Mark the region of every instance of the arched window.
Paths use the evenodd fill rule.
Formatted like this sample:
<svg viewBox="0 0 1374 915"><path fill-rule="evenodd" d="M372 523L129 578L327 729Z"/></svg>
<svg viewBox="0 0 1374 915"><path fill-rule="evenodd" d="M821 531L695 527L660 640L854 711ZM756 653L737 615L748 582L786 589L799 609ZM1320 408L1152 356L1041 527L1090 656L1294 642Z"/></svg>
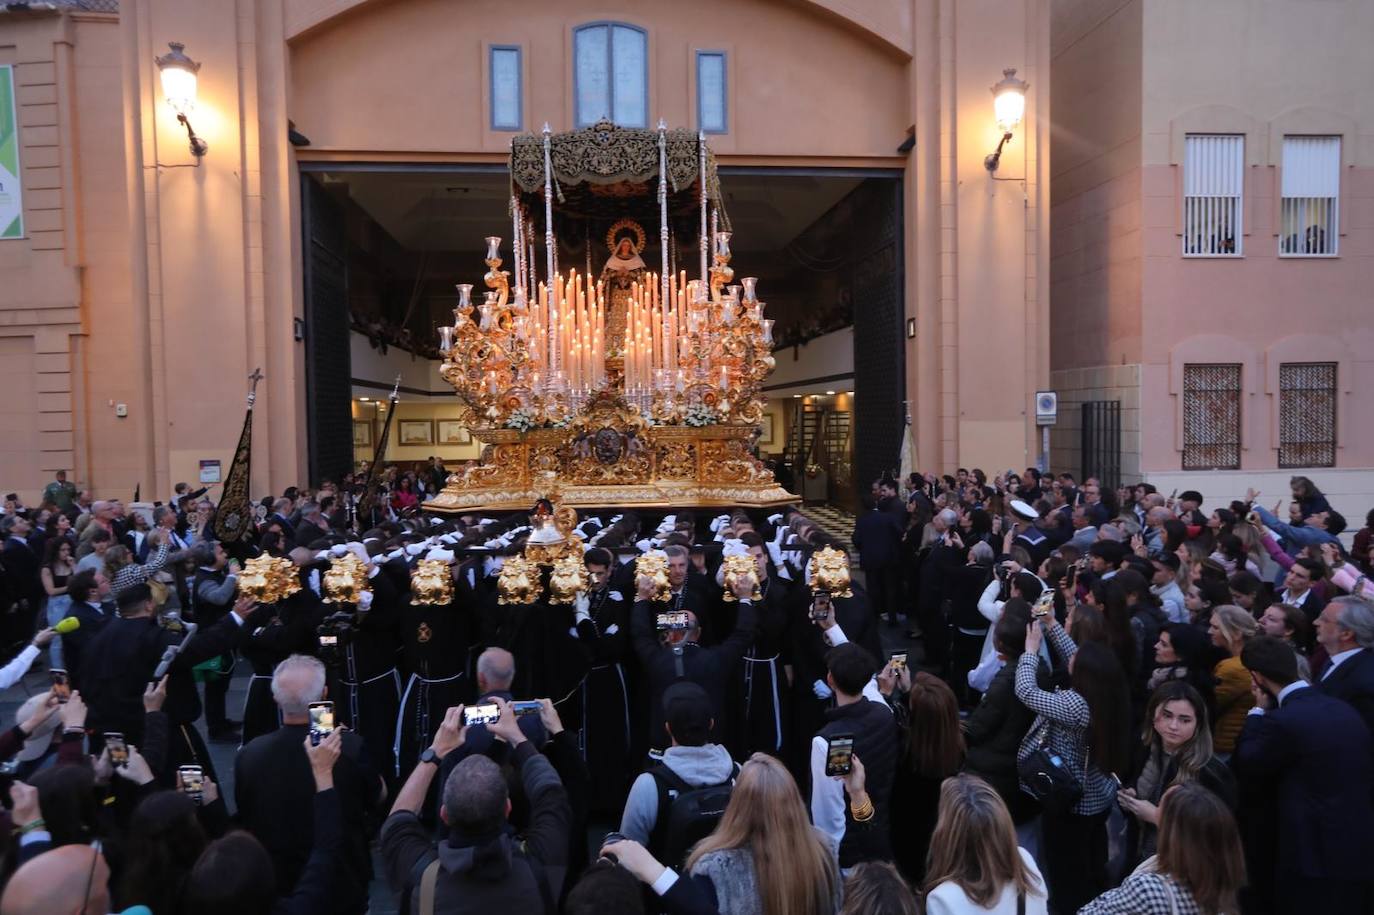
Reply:
<svg viewBox="0 0 1374 915"><path fill-rule="evenodd" d="M576 28L574 35L574 87L576 126L588 127L600 120L609 119L621 126L643 128L648 126L648 86L647 34L643 29L620 23L593 23Z"/></svg>

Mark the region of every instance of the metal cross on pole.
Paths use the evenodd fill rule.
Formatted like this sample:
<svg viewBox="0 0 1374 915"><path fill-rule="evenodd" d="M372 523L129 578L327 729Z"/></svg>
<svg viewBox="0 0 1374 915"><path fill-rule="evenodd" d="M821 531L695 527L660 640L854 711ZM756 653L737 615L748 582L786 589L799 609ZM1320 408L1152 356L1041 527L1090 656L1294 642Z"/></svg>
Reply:
<svg viewBox="0 0 1374 915"><path fill-rule="evenodd" d="M251 388L247 398L247 403L250 408L254 405L256 398L256 389L260 381L265 377L261 371L260 367L255 367L254 372L247 378L251 383Z"/></svg>

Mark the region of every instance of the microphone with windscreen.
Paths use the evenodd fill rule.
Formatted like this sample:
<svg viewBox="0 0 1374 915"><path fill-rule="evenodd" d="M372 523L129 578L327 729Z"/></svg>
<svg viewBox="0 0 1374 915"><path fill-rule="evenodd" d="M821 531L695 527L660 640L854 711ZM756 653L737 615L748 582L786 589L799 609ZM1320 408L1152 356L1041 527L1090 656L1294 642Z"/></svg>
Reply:
<svg viewBox="0 0 1374 915"><path fill-rule="evenodd" d="M198 624L191 622L183 622L185 636L180 643L170 645L166 648L158 665L151 679L152 683L158 683L166 673L177 656L192 639L198 628Z"/></svg>

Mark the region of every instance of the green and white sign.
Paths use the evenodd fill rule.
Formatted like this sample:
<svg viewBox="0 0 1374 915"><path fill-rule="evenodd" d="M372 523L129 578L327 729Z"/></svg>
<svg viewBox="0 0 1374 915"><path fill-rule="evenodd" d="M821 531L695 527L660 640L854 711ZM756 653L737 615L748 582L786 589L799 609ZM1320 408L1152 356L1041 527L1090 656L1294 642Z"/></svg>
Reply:
<svg viewBox="0 0 1374 915"><path fill-rule="evenodd" d="M22 195L19 173L17 113L14 85L14 71L11 65L0 66L0 239L15 239L24 237Z"/></svg>

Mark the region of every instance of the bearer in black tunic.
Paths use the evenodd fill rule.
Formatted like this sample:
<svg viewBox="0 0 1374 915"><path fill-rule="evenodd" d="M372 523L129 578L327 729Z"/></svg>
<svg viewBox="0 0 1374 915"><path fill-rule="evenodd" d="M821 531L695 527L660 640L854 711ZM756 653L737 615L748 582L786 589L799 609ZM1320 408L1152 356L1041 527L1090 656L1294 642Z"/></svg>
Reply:
<svg viewBox="0 0 1374 915"><path fill-rule="evenodd" d="M119 598L120 617L111 620L90 643L86 698L89 707L88 726L93 734L114 731L123 733L130 744L139 745L143 742L145 714L142 697L168 647L183 643L185 633L160 627L153 611L149 586L143 583L122 591ZM241 598L218 623L199 629L172 661L168 671L167 697L162 709L169 721L169 745L166 765L158 783L170 788L179 765L200 765L208 776L214 778L214 764L194 723L201 713L201 702L192 677L193 666L232 650L250 625L257 626L252 599Z"/></svg>
<svg viewBox="0 0 1374 915"><path fill-rule="evenodd" d="M398 633L403 593L396 580L399 575L408 587L408 577L401 562L376 564L381 557L374 557L368 571L371 594L362 597L350 628L339 635L336 652L320 652L329 673L328 688L340 722L359 734L363 739L373 763L391 788L396 771L394 759L395 724L400 704L400 676L397 670L397 658L400 645ZM349 608L349 604L325 605L325 614Z"/></svg>
<svg viewBox="0 0 1374 915"><path fill-rule="evenodd" d="M319 650L316 629L326 607L310 586L311 570L303 568L298 572L301 582L301 588L272 607L273 616L263 624L255 627L245 639L241 652L251 665L253 673L248 686L242 715L243 745L247 744L256 737L276 730L280 723L278 710L271 691L271 678L277 664L294 654L315 655Z"/></svg>
<svg viewBox="0 0 1374 915"><path fill-rule="evenodd" d="M757 621L753 645L741 660L741 665L733 675L729 703L734 714L728 719L733 723L727 738L734 759L746 759L756 751L778 756L783 752L786 715L784 711L788 688L783 669L783 652L788 625L787 604L787 582L773 575L765 546L757 533L747 532L740 538L754 559L763 598L754 602ZM725 607L734 608L737 604L726 602Z"/></svg>
<svg viewBox="0 0 1374 915"><path fill-rule="evenodd" d="M718 730L728 734L730 712L726 705L726 683L754 639L755 613L750 595L754 586L752 576L742 576L736 584L738 594L744 596L738 603L736 626L730 636L717 646L706 647L699 644L700 630L694 611L688 606L690 626L687 630L658 632L656 628L656 616L661 603L650 603L654 585L649 577L641 576L637 585L636 602L631 611L632 641L647 683L646 692L650 710L649 741L654 748L665 748L670 740L663 727L662 696L667 687L678 680L687 679L699 684L711 698Z"/></svg>
<svg viewBox="0 0 1374 915"><path fill-rule="evenodd" d="M395 773L408 773L415 765L420 753L429 746L448 709L469 699L472 688L466 674L473 631L474 606L486 597L481 578L471 583L467 575L459 575L455 582L454 601L446 605L418 605L410 602L407 591L399 610L402 668L405 684L394 732Z"/></svg>
<svg viewBox="0 0 1374 915"><path fill-rule="evenodd" d="M629 603L621 592L610 585L610 574L614 559L607 550L592 548L583 557L593 586L580 600L575 609L577 648L586 665L586 673L578 691L579 745L591 777L590 810L599 813L618 813L623 807L633 769L631 763L631 721L629 688L625 666L630 657Z"/></svg>

